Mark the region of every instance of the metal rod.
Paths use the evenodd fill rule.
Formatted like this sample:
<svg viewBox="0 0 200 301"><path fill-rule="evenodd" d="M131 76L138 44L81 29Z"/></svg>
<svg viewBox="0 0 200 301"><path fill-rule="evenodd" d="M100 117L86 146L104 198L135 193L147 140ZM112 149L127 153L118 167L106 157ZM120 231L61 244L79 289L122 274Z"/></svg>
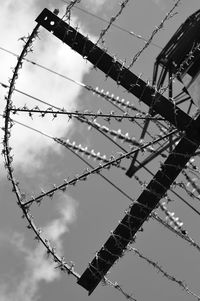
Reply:
<svg viewBox="0 0 200 301"><path fill-rule="evenodd" d="M65 43L89 61L106 74L106 76L111 78L126 89L129 92L138 98L143 102L150 107L155 99L155 93L156 95L156 100L154 104L154 111L159 114L180 130L185 130L192 121L192 118L180 109L176 107L174 111L174 105L160 93L156 92L154 88L150 86L140 78L128 69L124 67L125 66L108 54L106 50L102 49L97 46L85 36L80 33L47 9L45 8L36 20L39 24L49 31L60 40Z"/></svg>
<svg viewBox="0 0 200 301"><path fill-rule="evenodd" d="M190 125L185 136L180 141L173 151L166 160L160 169L139 197L133 204L129 212L122 220L92 261L89 266L81 276L77 282L91 294L96 287L103 278L114 263L118 259L122 256L128 245L134 238L134 236L158 204L160 200L165 194L188 161L198 148L200 143L200 137L199 133L200 129L200 116L195 123L196 126Z"/></svg>

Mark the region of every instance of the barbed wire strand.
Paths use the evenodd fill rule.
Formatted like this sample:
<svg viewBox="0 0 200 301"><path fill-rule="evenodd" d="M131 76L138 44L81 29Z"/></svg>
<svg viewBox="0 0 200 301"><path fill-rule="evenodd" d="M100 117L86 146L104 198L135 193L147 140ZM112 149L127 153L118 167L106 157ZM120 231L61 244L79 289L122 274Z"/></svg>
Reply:
<svg viewBox="0 0 200 301"><path fill-rule="evenodd" d="M68 265L66 262L64 257L59 257L56 252L56 249L50 245L50 243L47 239L43 239L41 235L41 229L37 229L33 221L33 216L29 212L29 208L26 208L23 204L23 202L25 195L22 195L19 188L19 183L15 179L13 173L14 170L12 166L12 161L13 159L10 153L11 149L9 145L10 129L13 125L9 115L10 115L10 109L9 111L10 106L12 107L11 97L14 90L14 86L17 78L18 78L18 72L22 65L23 59L27 54L28 52L32 50L31 46L33 41L38 34L39 25L37 25L30 36L28 36L27 41L18 60L17 64L14 70L13 76L10 82L9 92L8 92L6 109L3 116L5 119L4 138L3 142L4 148L3 153L5 160L5 166L8 171L8 178L12 183L13 187L13 191L17 198L17 203L23 212L23 218L25 217L28 222L28 229L32 229L36 236L35 239L41 242L46 249L48 256L52 254L53 259L57 266L60 270L74 276L78 280L80 277L80 275L74 271L74 264ZM122 293L127 299L137 301L124 291L120 285L112 286ZM108 279L107 282L110 286L114 283ZM41 134L41 131L36 131ZM47 134L46 137L50 137Z"/></svg>
<svg viewBox="0 0 200 301"><path fill-rule="evenodd" d="M62 19L66 19L66 17L69 22L70 22L71 14L71 10L76 3L80 3L82 1L80 0L71 0L68 4L65 10L65 12L62 18Z"/></svg>
<svg viewBox="0 0 200 301"><path fill-rule="evenodd" d="M174 104L174 114L176 109ZM181 64L181 67L182 67L182 64ZM176 76L177 74L173 76ZM155 100L158 101L158 99ZM116 62L116 60L114 60ZM175 114L175 116L177 115ZM172 18L172 15L171 15ZM122 70L120 71L121 72ZM163 92L163 93L165 93ZM185 62L184 62L185 63ZM121 69L121 68L120 68ZM123 69L123 68L122 68ZM179 68L180 69L180 68ZM171 79L172 80L172 79ZM176 120L175 120L176 121Z"/></svg>
<svg viewBox="0 0 200 301"><path fill-rule="evenodd" d="M21 91L19 92L22 93L29 97L38 101L44 104L48 105L57 109L59 108L56 107L51 105L51 104L41 100L42 99L39 99L28 94ZM128 120L132 120L131 119L132 117L125 112L124 111L124 115L127 116ZM65 113L65 112L64 108L59 111L63 114ZM4 88L6 85L1 83L3 86ZM143 113L139 113L137 114L141 114ZM128 116L130 116L130 119L129 118ZM112 94L111 97L113 97ZM130 106L127 104L126 104L126 105ZM71 115L70 112L69 115ZM56 116L55 114L54 118ZM11 109L14 110L16 109ZM31 114L30 116L32 116ZM107 96L107 93L106 94Z"/></svg>
<svg viewBox="0 0 200 301"><path fill-rule="evenodd" d="M21 192L19 188L19 184L16 180L13 173L14 169L12 165L13 158L11 154L12 149L9 145L9 139L11 135L10 129L11 129L13 125L10 119L10 107L12 107L12 103L11 99L15 84L18 77L19 70L22 69L23 59L32 49L32 45L38 34L39 24L33 30L31 34L24 40L25 44L21 53L19 57L16 65L13 72L13 75L10 81L10 85L7 97L6 98L7 102L5 110L3 116L5 119L5 123L3 143L3 149L2 153L4 157L5 161L5 167L8 173L8 180L11 181L13 189L12 190L15 194L17 198L17 204L21 209L23 213L23 217L27 218L28 224L28 228L31 228L35 234L37 239L46 247L47 253L52 255L54 262L58 263L68 274L72 274L78 280L80 277L74 270L73 268L63 261L63 259L58 256L55 252L55 248L51 247L49 241L42 238L40 229L37 229L33 222L33 217L29 213L27 209L23 205L24 196Z"/></svg>
<svg viewBox="0 0 200 301"><path fill-rule="evenodd" d="M137 110L139 113L136 114L146 114L146 113L136 109L132 104L130 106L129 102L124 103L123 99L121 100L118 98L120 97L114 98L113 94L109 96L109 92L104 93L101 89L101 91L99 91L98 87L95 89L99 96L105 97L106 100L110 102L111 102L112 105L116 107L121 111L123 112L125 116L127 116L127 119L132 122L134 117L122 109L121 110L121 106L124 106L130 109ZM15 89L15 91L28 97L42 103L52 107L52 105L51 104L33 96L22 91L17 89ZM142 124L141 126L140 123L137 122L136 117L134 120L137 125L142 128ZM9 87L5 84L3 83L0 83L4 88L5 88ZM152 138L154 137L147 131L147 134ZM160 126L156 123L160 130L162 129L161 126ZM120 105L115 105L115 103L113 103L113 101L118 103ZM62 113L63 113L64 109L63 109L59 111ZM148 114L147 115L147 119L149 118L151 119ZM128 116L130 116L130 120L128 117ZM159 145L161 145L160 142ZM58 107L53 107L56 108ZM111 100L112 98L112 102ZM159 119L158 117L157 119ZM108 119L107 121L109 121Z"/></svg>
<svg viewBox="0 0 200 301"><path fill-rule="evenodd" d="M128 246L128 251L133 251L137 256L145 261L159 272L167 279L170 281L174 282L179 285L182 289L186 291L186 292L199 300L200 300L200 296L197 295L197 294L190 290L188 286L184 282L186 281L179 280L174 276L165 271L161 265L157 262L154 261L143 254L137 249L131 246Z"/></svg>
<svg viewBox="0 0 200 301"><path fill-rule="evenodd" d="M138 52L133 58L129 66L128 65L128 69L131 69L136 61L139 57L148 47L151 43L151 42L155 36L164 26L165 22L172 18L174 16L173 12L177 7L180 4L181 0L177 0L174 4L172 8L170 10L166 15L165 17L161 22L153 31L150 37L146 43L145 44L143 48L139 51Z"/></svg>
<svg viewBox="0 0 200 301"><path fill-rule="evenodd" d="M197 198L199 199L200 195L200 187L196 184L195 180L196 182L196 178L193 178L193 179L187 174L185 170L183 170L182 173L188 182L187 184L188 186L191 185L193 189L191 193L197 192L198 194Z"/></svg>
<svg viewBox="0 0 200 301"><path fill-rule="evenodd" d="M114 119L119 122L123 121L125 119L129 119L127 120L134 121L135 119L142 120L160 120L164 121L164 120L161 116L161 118L157 117L153 117L147 113L147 114L143 115L139 113L134 116L129 117L129 115L125 113L122 115L116 114L116 112L115 111L111 111L107 113L102 112L100 109L96 112L88 111L90 110L78 111L79 110L73 111L66 111L68 110L62 111L53 111L52 108L48 108L45 110L40 109L38 106L32 108L26 107L28 106L24 106L22 107L13 107L11 110L14 114L20 112L30 113L29 115L33 113L41 114L42 117L45 117L46 113L47 115L51 114L54 115L54 119L58 115L66 115L71 116L92 117L95 119L99 118L103 118L106 121L110 122L111 119Z"/></svg>
<svg viewBox="0 0 200 301"><path fill-rule="evenodd" d="M133 37L143 41L145 42L149 41L141 35L127 29L123 27L118 25L118 24L113 23L112 22L111 27L115 27L115 28L124 32L127 33ZM72 7L76 9L101 21L109 24L111 22L106 19L101 17L86 10L81 7L75 5ZM160 49L162 49L163 48L159 45L155 43L151 42L151 45L156 47ZM69 3L70 2L64 1L65 3Z"/></svg>
<svg viewBox="0 0 200 301"><path fill-rule="evenodd" d="M175 195L180 199L193 210L197 213L199 214L199 212L191 205L184 199L174 191L172 190ZM112 139L105 134L106 133L100 132L111 141L114 143L124 151L125 151L124 148L123 148ZM45 102L42 102L49 105L49 106L53 106L52 107L62 111L64 109L60 109L60 108ZM145 167L147 166L142 167L149 173L153 176L153 173L147 168ZM82 123L84 121L85 123L85 121L88 122L87 119L83 119L83 120L79 117L79 119ZM89 125L92 125L92 123L89 123Z"/></svg>
<svg viewBox="0 0 200 301"><path fill-rule="evenodd" d="M118 96L116 97L108 91L107 90L106 94L102 88L100 91L98 87L94 88L91 86L86 85L80 82L78 82L70 78L63 76L65 79L70 81L74 83L96 95L103 98L113 105L118 109L125 114L128 114L128 112L123 110L121 107L125 107L128 110L132 110L137 112L140 114L147 114L146 112L142 111L134 106L130 101L125 101L124 99L120 99ZM36 100L40 102L48 105L48 103L43 101L40 99L32 95L21 90L15 88L14 91L28 97ZM0 85L4 88L9 88L9 86L7 84L0 82ZM50 69L52 72L62 77L62 74L58 73L55 72ZM130 117L131 120L131 115L129 115ZM48 68L47 71L49 71Z"/></svg>
<svg viewBox="0 0 200 301"><path fill-rule="evenodd" d="M196 189L194 190L193 188L193 191L190 191L188 187L190 183L189 181L186 185L183 181L179 182L175 182L174 181L173 186L178 187L186 192L190 197L199 201L200 200L199 197L194 194L194 193L196 190Z"/></svg>
<svg viewBox="0 0 200 301"><path fill-rule="evenodd" d="M177 72L172 76L167 87L163 88L162 89L162 94L164 93L170 84L173 80L180 72L180 71L185 63L190 59L189 56L188 56L181 65ZM177 122L176 119L176 105L172 98L171 100L174 105L174 110L175 122L175 126L177 126L176 123ZM124 71L124 63L123 65L119 64L118 68L120 65L121 67L117 69L119 69L119 76L117 77L120 77L120 73L123 71ZM119 63L114 56L113 60L113 64ZM159 101L159 95L158 93L158 97L155 98L155 101ZM97 64L98 66L98 60L94 67L96 68ZM155 91L155 97L157 93L157 92L156 88ZM169 15L171 16L168 16L169 18L173 16L173 14ZM177 5L180 3L178 2L177 1L175 5ZM190 57L191 57L192 53L189 53ZM106 74L106 77L110 76L108 75L110 74ZM83 55L84 58L85 56L85 54L81 54ZM123 72L123 76L125 73L126 72ZM118 82L117 84L119 85L120 83ZM136 85L135 83L134 86ZM106 53L106 50L105 51ZM147 84L148 86L148 83Z"/></svg>
<svg viewBox="0 0 200 301"><path fill-rule="evenodd" d="M177 230L181 231L181 233L186 234L187 232L183 227L183 222L179 220L181 219L179 217L175 216L175 213L174 212L170 212L167 207L166 204L165 200L164 202L161 203L160 201L159 206L162 211L163 211L166 217L167 218L165 218L167 222L169 222L170 225L173 225L174 229ZM169 198L167 198L167 201L169 201Z"/></svg>
<svg viewBox="0 0 200 301"><path fill-rule="evenodd" d="M183 239L188 242L199 251L200 251L200 245L199 247L197 243L195 243L193 239L189 237L186 231L184 233L180 232L175 229L170 225L166 222L161 219L154 211L151 215L152 217L169 230L173 232ZM25 127L29 129L38 133L39 134L51 139L54 139L55 142L59 143L63 140L57 138L53 138L53 137L45 133L27 125L15 120L12 119L10 120ZM134 202L134 199L128 195L122 190L112 182L106 177L100 173L99 172L99 176L103 177L104 179L116 189L132 202ZM77 156L85 163L91 168L94 168L91 164L84 159L74 151L69 148L68 149L70 150ZM61 143L62 145L66 147L65 143Z"/></svg>
<svg viewBox="0 0 200 301"><path fill-rule="evenodd" d="M175 192L173 190L173 193L187 205L193 210L197 213L199 214L199 212L191 205L184 199L179 195ZM111 141L114 143L124 151L125 151L124 148L123 148L104 133L102 131L101 133ZM60 111L64 110L59 108L59 107L52 105L49 103L39 100L41 102L47 104L47 105L52 107L58 110L62 110ZM153 176L153 174L145 165L143 168L149 173ZM79 116L79 120L82 122L88 122L86 118L82 119ZM88 124L92 125L91 123ZM36 100L38 100L37 97Z"/></svg>
<svg viewBox="0 0 200 301"><path fill-rule="evenodd" d="M192 157L186 165L186 169L190 171L190 173L191 173L197 177L199 180L200 178L200 171L198 167L194 164L195 159L193 158L195 157L197 152L196 151L193 157Z"/></svg>
<svg viewBox="0 0 200 301"><path fill-rule="evenodd" d="M82 87L86 89L94 94L103 98L113 105L115 107L126 115L128 120L132 122L132 115L128 114L127 111L124 110L120 107L122 106L126 108L126 109L130 109L139 113L137 114L145 114L147 113L143 112L135 107L132 103L131 105L129 101L125 102L124 99L120 99L117 95L116 99L113 94L109 95L109 92L104 93L104 91L102 88L100 91L98 87L95 88L95 89L90 86L85 85L81 83L80 83ZM52 106L47 102L44 101L25 92L15 88L14 90L19 93L37 101L47 105ZM141 128L143 128L143 126L135 119L134 118L135 123ZM9 88L7 87L9 86L4 83L0 82L1 86L5 88ZM153 137L154 136L150 134L148 130L147 133L152 139ZM78 82L75 82L71 79L70 78L68 79L73 81L74 83L79 84ZM48 68L47 71L49 71ZM62 109L61 113L63 111ZM149 117L150 119L152 118L150 117ZM53 107L56 108L58 107ZM130 118L127 117L129 116ZM156 118L159 119L161 118Z"/></svg>
<svg viewBox="0 0 200 301"><path fill-rule="evenodd" d="M91 170L87 171L80 175L78 175L74 178L68 181L64 181L64 183L60 185L53 188L46 192L43 192L38 196L34 198L29 201L27 201L24 205L28 206L34 202L36 202L46 196L50 195L56 191L64 189L66 186L75 184L79 181L83 180L92 174L94 174L99 173L102 169L106 169L117 164L123 160L123 159L128 157L138 151L138 149L144 149L149 146L150 146L158 141L163 139L163 137L160 137L156 139L155 140L145 144L145 145L140 147L136 147L135 149L125 153L124 154L120 154L118 158L115 158L106 163L100 165ZM165 138L169 137L172 133L170 133L165 135Z"/></svg>
<svg viewBox="0 0 200 301"><path fill-rule="evenodd" d="M39 230L37 230L37 233L39 233L39 236L41 241L40 233L39 233ZM194 295L194 296L199 297L197 295ZM71 272L71 268L70 268L70 272ZM130 299L129 297L127 299ZM17 186L15 188L17 187ZM25 210L26 211L26 210ZM27 212L26 213L27 213ZM53 253L53 252L52 253ZM116 286L116 285L115 285ZM118 285L117 286L118 286ZM190 292L190 291L189 291ZM134 299L135 300L135 299Z"/></svg>
<svg viewBox="0 0 200 301"><path fill-rule="evenodd" d="M111 18L106 28L102 30L99 36L99 37L96 42L95 45L96 46L98 45L100 41L102 41L103 38L107 32L110 28L111 26L122 13L125 8L128 4L128 2L131 0L123 0L122 2L121 0L120 6L121 6L119 10L116 14L115 16L111 17Z"/></svg>
<svg viewBox="0 0 200 301"><path fill-rule="evenodd" d="M187 233L183 233L180 231L178 231L167 222L165 221L160 217L158 215L156 212L153 212L151 215L151 217L162 225L167 229L169 230L178 236L183 239L187 242L197 250L200 252L200 245L193 240Z"/></svg>
<svg viewBox="0 0 200 301"><path fill-rule="evenodd" d="M84 84L64 75L44 66L33 61L25 58L24 60L34 65L61 77L72 82L73 83L91 92L96 95L101 97L109 102L118 109L125 114L127 114L127 112L122 109L121 106L122 106L129 110L129 109L145 114L145 112L143 112L137 108L132 104L131 105L129 101L124 101L124 99L120 99L118 96L114 98L114 94L110 94L107 90L106 94L102 88L100 91L98 87L94 88L91 86ZM26 96L36 100L44 103L44 102L33 96L20 90L16 89L15 90L15 91ZM18 57L18 55L0 46L0 50L6 51L6 52L15 56ZM8 86L4 83L0 83L2 87L7 88ZM135 123L141 128L143 127L135 119ZM147 133L150 137L153 137L149 132L148 130ZM158 125L158 123L155 124Z"/></svg>

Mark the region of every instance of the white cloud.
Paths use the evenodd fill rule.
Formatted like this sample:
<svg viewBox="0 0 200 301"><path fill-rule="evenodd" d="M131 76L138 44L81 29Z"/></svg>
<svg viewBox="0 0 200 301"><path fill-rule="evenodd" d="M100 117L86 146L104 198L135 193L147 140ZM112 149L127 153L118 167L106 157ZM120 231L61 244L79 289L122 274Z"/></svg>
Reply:
<svg viewBox="0 0 200 301"><path fill-rule="evenodd" d="M163 0L152 0L152 2L159 6L162 10L166 9L165 1Z"/></svg>
<svg viewBox="0 0 200 301"><path fill-rule="evenodd" d="M65 9L71 2L71 0L59 0L61 1L55 0L35 0L35 3L36 1L38 7L41 9L45 7L49 8L52 10L53 10L59 6L63 9L63 13ZM113 0L80 0L75 3L75 6L85 6L89 7L90 11L97 11L97 10L102 8L103 5L107 2L110 4Z"/></svg>
<svg viewBox="0 0 200 301"><path fill-rule="evenodd" d="M61 218L53 220L51 223L48 223L47 227L44 227L44 232L45 232L48 239L51 240L55 241L57 243L56 248L60 250L60 246L59 244L61 236L68 230L67 225L75 221L76 217L76 215L77 203L72 198L65 194L60 194L60 196L57 201L60 204L57 206L57 210Z"/></svg>
<svg viewBox="0 0 200 301"><path fill-rule="evenodd" d="M81 90L80 87L25 62L17 82L17 88L49 102L59 107L64 107L68 109L76 107L77 99L80 95ZM81 57L48 33L41 27L41 37L34 45L34 53L28 57L34 60L74 79L82 82L83 76L90 70L90 64L85 62ZM19 53L21 50L22 42L17 40L23 36L27 36L36 24L34 21L38 14L34 0L25 1L17 0L9 0L1 3L0 20L0 30L1 40L0 45L10 50ZM47 151L52 148L56 151L59 149L53 146L52 141L18 125L13 128L13 133L11 141L14 148L14 155L15 161L21 168L26 170L28 166L39 167L42 161L41 155L45 155ZM21 114L15 119L52 135L53 136L61 136L69 132L72 122L68 123L66 117L60 117L51 123L52 116L44 119L36 117L33 121L28 117ZM11 69L16 63L16 59L7 53L0 51L0 59L1 63L0 76L0 81L7 84L10 77L12 76ZM20 106L25 103L31 107L38 105L43 106L14 92L13 99L15 106ZM0 92L1 99L4 97L6 90L1 87ZM1 101L0 108L0 112L2 113L5 103ZM3 120L0 125L3 126Z"/></svg>
<svg viewBox="0 0 200 301"><path fill-rule="evenodd" d="M13 264L11 273L6 276L0 270L0 301L34 301L38 300L37 294L41 281L51 282L59 277L59 271L54 268L54 264L46 258L46 253L44 249L40 244L34 249L28 247L25 237L21 234L14 234L10 233L0 233L0 244L8 245L13 253L13 257L18 256L23 263L24 269L23 273L18 274L18 267ZM16 88L26 92L49 102L59 107L64 107L67 109L76 108L77 99L80 95L81 91L80 87L40 69L33 65L24 62L19 78L17 82ZM34 21L40 11L37 10L36 1L32 0L23 1L19 0L9 0L1 2L0 19L0 35L1 37L0 46L19 54L23 44L18 39L23 36L27 36L32 30L36 24ZM34 51L29 58L49 67L78 81L82 81L83 77L90 70L90 65L84 61L81 57L48 33L41 29L41 35L34 45ZM55 152L59 151L50 140L21 126L16 124L12 129L11 146L13 147L14 159L14 163L27 172L28 167L31 165L32 171L41 166L43 158L51 148ZM76 205L75 201L67 196L62 195L58 209L58 217L54 219L43 227L44 234L52 243L56 248L59 253L63 253L62 235L68 231L68 225L74 221L76 216ZM52 117L44 119L36 117L32 120L28 117L21 114L13 117L19 121L43 131L53 136L61 136L68 133L73 124L65 118L58 118L53 122L51 122ZM0 60L1 64L0 73L0 81L8 85L8 80L12 75L11 67L14 67L16 63L16 58L0 50ZM13 101L16 106L20 106L26 104L31 107L37 105L42 108L43 106L15 92L13 96ZM6 90L0 86L0 112L2 115L5 105L4 97ZM0 117L0 127L4 127L4 120ZM3 136L3 132L1 132L0 140Z"/></svg>
<svg viewBox="0 0 200 301"><path fill-rule="evenodd" d="M0 275L0 301L34 301L38 300L39 286L42 281L51 282L59 278L59 270L54 268L55 264L48 260L43 246L39 245L34 249L28 248L25 244L25 240L22 234L16 233L13 236L4 234L0 234L0 242L2 242L9 244L15 253L18 252L24 260L25 270L20 280L12 274L12 277L9 282L8 277L4 280ZM52 243L55 246L58 253L63 251L62 241L61 239L62 235L68 232L68 225L74 221L76 217L76 209L77 205L75 201L64 194L60 199L61 201L59 207L58 206L59 217L55 219L44 227L43 230L46 236ZM19 274L16 268L15 275ZM13 276L16 280L13 280Z"/></svg>
<svg viewBox="0 0 200 301"><path fill-rule="evenodd" d="M102 9L103 5L107 2L108 2L107 0L86 0L82 2L88 9L89 7L89 10L95 13L99 10ZM111 3L110 4L111 0L110 2L109 0L109 6Z"/></svg>
<svg viewBox="0 0 200 301"><path fill-rule="evenodd" d="M92 4L97 7L101 7L107 0L89 0L85 1L88 2Z"/></svg>

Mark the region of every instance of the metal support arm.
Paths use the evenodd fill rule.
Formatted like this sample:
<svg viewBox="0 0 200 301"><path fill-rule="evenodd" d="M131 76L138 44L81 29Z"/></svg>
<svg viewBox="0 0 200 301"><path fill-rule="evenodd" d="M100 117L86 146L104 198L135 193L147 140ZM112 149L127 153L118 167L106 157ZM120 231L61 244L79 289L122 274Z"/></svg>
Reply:
<svg viewBox="0 0 200 301"><path fill-rule="evenodd" d="M154 88L150 86L124 66L118 61L107 53L107 50L101 48L96 45L85 36L79 33L79 32L50 11L45 8L36 20L40 25L49 31L55 36L93 64L94 66L98 68L124 88L150 107L154 103L153 107L154 111L162 116L179 130L185 130L192 119L179 108L175 108L173 103L157 92Z"/></svg>
<svg viewBox="0 0 200 301"><path fill-rule="evenodd" d="M162 116L179 130L184 130L185 134L173 151L136 201L132 205L129 212L125 216L89 265L78 281L78 284L85 288L91 294L98 284L105 276L116 260L122 256L129 243L133 241L134 236L156 207L173 182L200 145L200 117L195 121L189 116L164 97L126 68L120 63L108 54L105 50L100 48L93 43L47 9L44 9L36 21L58 38L80 54L89 61L127 90L150 107L153 105L153 110Z"/></svg>
<svg viewBox="0 0 200 301"><path fill-rule="evenodd" d="M185 136L180 141L173 151L166 160L159 171L155 175L146 188L132 206L129 212L125 216L89 265L78 281L78 283L86 289L90 295L114 263L117 260L122 256L128 244L133 240L134 236L156 207L161 199L162 199L176 178L199 146L200 142L200 116L196 121L196 126L190 125Z"/></svg>

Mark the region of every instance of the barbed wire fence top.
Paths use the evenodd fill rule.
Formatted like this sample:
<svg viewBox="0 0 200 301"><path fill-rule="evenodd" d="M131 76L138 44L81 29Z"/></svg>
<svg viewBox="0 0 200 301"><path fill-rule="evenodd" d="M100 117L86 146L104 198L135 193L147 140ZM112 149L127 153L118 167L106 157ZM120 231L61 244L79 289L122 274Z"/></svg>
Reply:
<svg viewBox="0 0 200 301"><path fill-rule="evenodd" d="M173 22L179 27L189 15L184 16L184 1L174 1L170 7L162 8L162 18L152 27L140 34L140 28L131 28L135 24L143 24L145 20L131 20L131 11L135 19L139 17L152 19L144 9L151 9L151 5L126 0L115 4L102 17L80 1L75 0L63 3L61 9L50 10L45 8L35 17L36 21L33 31L19 40L23 43L20 55L5 45L0 45L0 52L17 59L8 81L0 80L1 89L4 94L4 110L1 115L3 122L2 153L9 186L21 211L27 230L24 235L38 241L43 251L42 258L47 255L50 268L60 275L60 283L68 283L57 293L58 299L73 298L100 300L105 299L151 300L175 298L179 300L200 300L198 282L198 254L200 250L198 232L200 210L199 206L200 194L199 181L200 177L199 160L199 109L182 89L179 77L199 51L199 44L192 45L190 50L173 73L161 83L152 81L153 63L176 29L170 27ZM52 57L53 63L48 65L39 59L45 57L45 49L48 53L48 58ZM125 26L127 17L132 23L130 29ZM51 287L46 292L51 301ZM164 35L159 45L159 35ZM87 31L93 23L94 29Z"/></svg>

